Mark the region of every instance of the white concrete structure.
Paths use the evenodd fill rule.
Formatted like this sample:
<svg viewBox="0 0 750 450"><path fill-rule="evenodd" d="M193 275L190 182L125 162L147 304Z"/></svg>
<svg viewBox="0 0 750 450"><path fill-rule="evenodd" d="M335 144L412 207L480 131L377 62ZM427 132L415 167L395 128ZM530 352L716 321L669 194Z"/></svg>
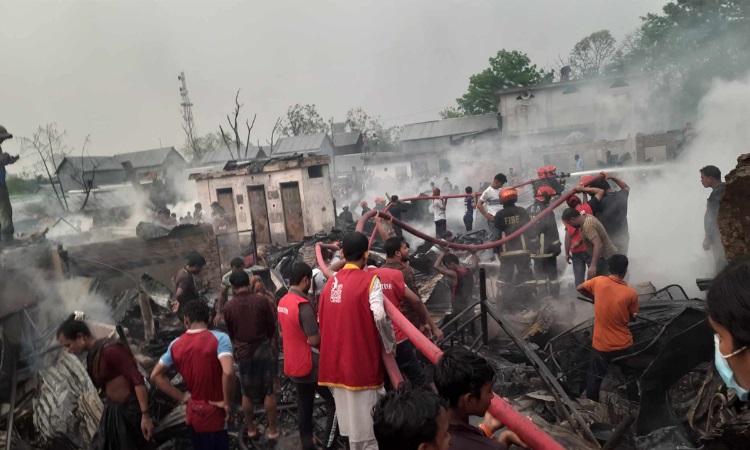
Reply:
<svg viewBox="0 0 750 450"><path fill-rule="evenodd" d="M236 218L236 231L243 233L255 229L256 241L260 244L297 242L322 230L330 230L335 224L333 201L329 171L330 157L325 155L313 156L292 155L273 159L239 164L235 169L220 171L209 171L191 175L190 179L195 180L199 200L207 211L211 203L217 202Z"/></svg>
<svg viewBox="0 0 750 450"><path fill-rule="evenodd" d="M643 104L647 91L644 78L615 76L541 84L529 87L508 88L497 91L498 107L502 122L502 133L504 137L516 136L535 137L538 145L560 144L567 137L574 132L583 134L584 141L624 139L640 130L645 129L639 119L641 111L648 106Z"/></svg>

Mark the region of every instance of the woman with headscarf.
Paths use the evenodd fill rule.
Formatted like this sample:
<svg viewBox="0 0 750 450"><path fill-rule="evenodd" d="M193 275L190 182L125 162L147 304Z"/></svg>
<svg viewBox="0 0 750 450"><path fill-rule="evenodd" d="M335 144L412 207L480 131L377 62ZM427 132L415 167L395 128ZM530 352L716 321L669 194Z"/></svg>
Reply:
<svg viewBox="0 0 750 450"><path fill-rule="evenodd" d="M446 207L447 199L443 198L437 198L432 200L432 205L434 217L436 237L441 238L447 229L446 212ZM436 187L433 190L433 197L439 197L441 194L441 190Z"/></svg>

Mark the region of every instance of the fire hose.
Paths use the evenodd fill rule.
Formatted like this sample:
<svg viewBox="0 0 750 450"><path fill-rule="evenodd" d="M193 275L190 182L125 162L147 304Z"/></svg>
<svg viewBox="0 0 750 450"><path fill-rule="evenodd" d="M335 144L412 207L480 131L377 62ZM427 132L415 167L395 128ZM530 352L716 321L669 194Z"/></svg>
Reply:
<svg viewBox="0 0 750 450"><path fill-rule="evenodd" d="M470 245L454 243L435 238L419 231L398 219L394 218L384 211L372 210L363 215L358 222L356 230L361 232L367 220L372 217L378 216L392 221L398 226L416 236L436 244L449 248L474 251L494 248L504 244L518 237L573 195L576 192L572 190L565 193L543 210L529 222L513 233L500 240L479 245ZM533 449L548 449L563 450L562 446L513 408L510 403L494 393L489 410L494 417L499 420L509 429L514 432L528 445ZM443 353L436 345L425 336L390 302L385 301L385 311L394 324L398 325L418 350L434 364L438 362ZM383 349L383 358L385 367L394 386L404 381L392 354L387 354ZM322 269L326 267L319 244L316 244L316 256L318 264ZM461 194L443 197L448 198L466 197L474 194ZM585 182L584 186L603 177L601 175ZM419 200L430 199L430 197L416 197L408 200ZM537 180L530 180L519 185L532 183Z"/></svg>
<svg viewBox="0 0 750 450"><path fill-rule="evenodd" d="M531 448L537 450L561 450L565 449L550 436L536 426L532 421L515 410L508 401L493 393L489 411L495 418L499 420L509 429L514 432ZM421 332L389 301L384 302L386 313L393 323L399 327L420 352L434 364L437 364L443 353L438 347ZM404 381L393 354L387 354L383 348L382 354L385 368L393 385L398 386ZM316 244L316 255L318 264L322 269L326 267L319 244Z"/></svg>
<svg viewBox="0 0 750 450"><path fill-rule="evenodd" d="M433 195L422 197L412 197L401 199L398 201L406 202L418 200L431 200L455 198L477 197L483 194L480 192L474 192L470 194ZM403 229L408 231L412 234L435 244L445 245L434 241L424 233L416 234L420 232L408 226L404 226L404 223L397 219L393 218L393 222ZM368 219L381 211L372 209L361 216L357 225L357 231L362 232L365 223ZM509 186L504 189L514 189L544 180L546 178L536 178L538 179L524 181L520 183ZM565 193L555 203L555 208L569 197L575 194L572 190ZM529 228L525 227L510 235L506 239L510 240L520 235ZM375 234L378 230L375 228L370 236L370 246L375 239ZM592 182L603 177L600 175L588 181L583 186L588 186ZM394 203L389 203L382 212L386 214ZM563 173L553 178L565 178L571 175ZM391 215L385 216L382 214L377 215L388 220L392 219ZM451 248L456 248L464 250L473 250L469 248L454 247L448 246ZM484 248L492 248L498 246L493 246ZM544 212L538 215L543 216ZM506 241L498 245L503 245ZM479 248L476 249L483 250Z"/></svg>

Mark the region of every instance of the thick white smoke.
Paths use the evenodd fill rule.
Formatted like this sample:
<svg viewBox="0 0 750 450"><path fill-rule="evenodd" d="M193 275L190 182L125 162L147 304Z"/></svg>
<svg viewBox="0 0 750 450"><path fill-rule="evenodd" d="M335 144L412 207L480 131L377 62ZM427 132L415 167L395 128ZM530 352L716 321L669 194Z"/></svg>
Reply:
<svg viewBox="0 0 750 450"><path fill-rule="evenodd" d="M722 171L722 178L735 167L738 155L749 151L750 131L746 121L750 115L750 75L743 79L735 81L715 81L711 89L701 101L696 124L697 135L689 147L676 163L667 165L660 177L651 177L646 184L632 183L629 207L631 271L631 282L652 281L657 288L674 283L681 284L691 295L697 295L696 278L713 276L714 269L711 254L702 250L703 232L703 217L710 192L701 185L699 170L706 165L715 165Z"/></svg>

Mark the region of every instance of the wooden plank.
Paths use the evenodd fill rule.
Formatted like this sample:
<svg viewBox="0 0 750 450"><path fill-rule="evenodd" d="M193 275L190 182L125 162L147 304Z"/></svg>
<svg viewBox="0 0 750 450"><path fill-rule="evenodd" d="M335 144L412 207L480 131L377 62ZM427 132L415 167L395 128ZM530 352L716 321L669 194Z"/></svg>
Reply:
<svg viewBox="0 0 750 450"><path fill-rule="evenodd" d="M261 244L270 244L271 242L269 221L265 190L262 184L257 186L248 186L248 198L255 235L256 243Z"/></svg>
<svg viewBox="0 0 750 450"><path fill-rule="evenodd" d="M287 242L301 242L304 238L304 226L301 201L299 190L299 186L297 182L281 183L281 193Z"/></svg>

